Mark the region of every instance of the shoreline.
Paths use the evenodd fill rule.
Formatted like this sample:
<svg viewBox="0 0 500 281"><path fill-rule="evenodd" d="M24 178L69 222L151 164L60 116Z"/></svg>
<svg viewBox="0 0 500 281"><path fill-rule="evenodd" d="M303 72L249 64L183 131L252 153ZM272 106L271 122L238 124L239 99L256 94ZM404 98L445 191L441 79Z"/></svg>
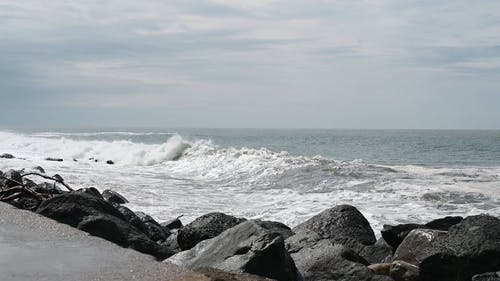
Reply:
<svg viewBox="0 0 500 281"><path fill-rule="evenodd" d="M128 200L112 190L99 191L95 188L83 188L72 190L60 176L45 176L42 169L39 174L12 170L0 174L0 200L8 202L22 209L27 209L75 228L52 222L44 223L47 219L25 211L18 211L22 218L16 220L15 208L1 214L0 227L10 244L4 247L14 253L23 253L23 246L12 247L12 242L17 243L15 237L27 235L25 241L41 245L47 249L49 254L61 258L62 263L72 260L71 253L65 253L64 248L80 249L86 254L77 259L77 266L67 268L63 273L80 276L84 280L89 280L82 265L92 267L93 263L83 257L96 255L100 259L99 266L105 266L106 274L122 274L120 267L113 266L117 261L135 267L134 260L141 259L140 263L151 264L152 270L165 270L166 278L186 269L215 268L223 271L216 274L245 273L285 281L309 281L324 280L319 276L352 276L344 280L427 281L439 276L441 280L469 280L475 274L500 270L500 218L484 215L461 217L445 217L423 224L385 225L378 240L365 216L352 205L338 205L327 209L292 229L282 223L273 221L249 220L221 213L207 213L184 226L178 217L169 222L160 224L147 214L133 211L122 205ZM97 253L101 246L91 246L96 237L89 240L76 228L115 243L111 250ZM36 261L31 262L29 251L27 255L18 255L16 263L32 262L35 266L33 272L42 265ZM52 246L47 248L47 240L33 238L44 232L55 239ZM130 249L152 255L164 263L158 263ZM34 183L31 176L38 176L54 182ZM171 262L185 269L171 268L155 269ZM68 233L77 237L74 244L63 239ZM26 225L25 229L16 228L13 224L21 219ZM445 272L453 279L441 277L444 264L448 264ZM17 276L16 267L8 264L13 276ZM468 271L455 273L466 264ZM242 275L237 275L230 278L255 278ZM131 261L119 261L114 254ZM464 240L471 244L464 248L462 244ZM65 191L57 186L65 186L69 191ZM461 243L455 246L454 239ZM478 261L487 264L479 266Z"/></svg>

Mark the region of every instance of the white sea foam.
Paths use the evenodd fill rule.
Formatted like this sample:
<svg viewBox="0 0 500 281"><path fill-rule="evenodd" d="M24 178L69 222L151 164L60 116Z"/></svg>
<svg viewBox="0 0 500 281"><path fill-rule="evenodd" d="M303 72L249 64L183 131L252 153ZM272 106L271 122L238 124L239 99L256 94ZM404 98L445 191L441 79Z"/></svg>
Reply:
<svg viewBox="0 0 500 281"><path fill-rule="evenodd" d="M24 159L0 160L0 170L11 168L22 168L40 165L46 169L48 174L60 173L74 187L95 186L100 189L111 188L123 193L129 200L132 209L145 211L160 220L166 220L181 214L185 215L186 222L207 212L220 211L250 218L261 218L281 221L293 226L323 210L338 204L352 204L362 211L376 229L380 230L382 225L388 223L422 222L446 215L468 215L482 213L500 214L500 169L496 167L452 167L386 166L369 164L360 160L350 161L337 161L320 156L313 157L297 156L284 152L272 151L266 148L221 147L206 139L187 139L175 134L166 134L162 144L145 144L123 139L113 141L72 139L70 135L54 134L21 134L10 132L0 132L0 154L7 152ZM47 157L65 158L64 162L43 161ZM113 160L116 165L106 165L105 160ZM98 163L87 160L90 158L99 159Z"/></svg>

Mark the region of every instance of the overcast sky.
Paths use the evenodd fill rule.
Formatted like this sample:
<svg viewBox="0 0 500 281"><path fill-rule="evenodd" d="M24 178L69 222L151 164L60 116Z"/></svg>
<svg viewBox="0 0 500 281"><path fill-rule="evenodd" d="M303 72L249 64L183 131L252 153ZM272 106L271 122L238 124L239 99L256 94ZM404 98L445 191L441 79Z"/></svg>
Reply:
<svg viewBox="0 0 500 281"><path fill-rule="evenodd" d="M500 1L434 0L415 1L387 0L304 0L270 1L258 0L212 0L110 1L0 0L0 127L268 127L335 128L500 128Z"/></svg>

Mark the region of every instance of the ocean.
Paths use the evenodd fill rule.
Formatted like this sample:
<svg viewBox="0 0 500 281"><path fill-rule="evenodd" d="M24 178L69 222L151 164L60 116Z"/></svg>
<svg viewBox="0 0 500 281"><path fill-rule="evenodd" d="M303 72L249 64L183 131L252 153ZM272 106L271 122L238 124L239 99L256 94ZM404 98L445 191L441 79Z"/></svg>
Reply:
<svg viewBox="0 0 500 281"><path fill-rule="evenodd" d="M0 170L43 167L48 175L59 174L74 188L94 186L100 190L112 189L124 195L131 202L127 204L132 210L146 212L161 222L182 215L184 224L207 212L222 212L241 217L280 221L293 227L321 211L339 204L355 205L367 218L377 233L384 224L419 223L447 215L470 215L484 213L500 216L500 131L430 130L334 130L300 129L91 129L66 130L0 130L0 153L12 153L17 159L0 159ZM63 162L45 161L47 157L64 158ZM113 160L113 165L106 164L106 160Z"/></svg>

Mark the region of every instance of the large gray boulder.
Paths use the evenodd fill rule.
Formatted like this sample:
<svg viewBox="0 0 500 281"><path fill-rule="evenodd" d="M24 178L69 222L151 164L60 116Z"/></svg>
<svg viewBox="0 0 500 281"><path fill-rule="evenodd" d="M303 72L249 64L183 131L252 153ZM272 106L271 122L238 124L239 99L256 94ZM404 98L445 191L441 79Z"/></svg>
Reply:
<svg viewBox="0 0 500 281"><path fill-rule="evenodd" d="M252 221L247 221L230 228L214 238L200 242L194 248L177 254L166 260L166 261L192 269L206 267L210 267L234 273L247 273L274 279L281 281L292 280L299 280L300 276L295 266L294 262L286 250L283 238L281 234L266 229L257 223Z"/></svg>
<svg viewBox="0 0 500 281"><path fill-rule="evenodd" d="M190 249L200 242L204 240L216 237L218 235L224 231L246 220L242 218L238 218L218 212L212 213L206 214L196 219L192 222L186 225L179 230L177 238L178 244L182 250L186 250Z"/></svg>
<svg viewBox="0 0 500 281"><path fill-rule="evenodd" d="M294 228L293 231L297 233L305 231L312 231L319 235L322 239L328 239L334 242L342 243L348 240L355 240L365 245L370 245L375 243L376 239L372 228L367 220L355 207L348 205L339 205L326 210Z"/></svg>
<svg viewBox="0 0 500 281"><path fill-rule="evenodd" d="M448 237L434 246L436 253L424 258L420 264L420 275L423 281L431 280L452 281L470 281L474 275L486 272L494 272L500 270L500 219L487 215L469 216L459 223L451 227L448 232Z"/></svg>

